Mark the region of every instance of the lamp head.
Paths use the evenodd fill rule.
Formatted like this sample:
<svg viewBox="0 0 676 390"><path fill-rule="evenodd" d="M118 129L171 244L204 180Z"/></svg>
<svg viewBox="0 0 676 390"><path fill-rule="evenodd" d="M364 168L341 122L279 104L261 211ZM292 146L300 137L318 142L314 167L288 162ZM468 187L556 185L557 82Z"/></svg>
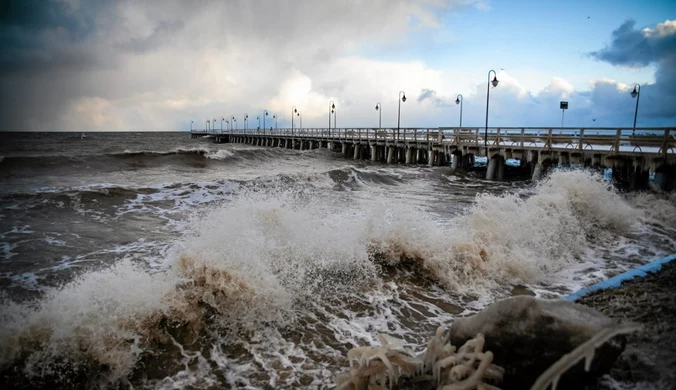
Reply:
<svg viewBox="0 0 676 390"><path fill-rule="evenodd" d="M375 110L379 110L379 106L377 104L375 107Z"/></svg>
<svg viewBox="0 0 676 390"><path fill-rule="evenodd" d="M297 116L300 116L300 112L297 112Z"/></svg>
<svg viewBox="0 0 676 390"><path fill-rule="evenodd" d="M332 107L330 108L335 109L335 104L332 103Z"/></svg>
<svg viewBox="0 0 676 390"><path fill-rule="evenodd" d="M298 112L297 111L296 107L295 109L294 107L294 113Z"/></svg>
<svg viewBox="0 0 676 390"><path fill-rule="evenodd" d="M268 112L266 110L265 112L265 116L268 116Z"/></svg>
<svg viewBox="0 0 676 390"><path fill-rule="evenodd" d="M494 78L491 83L492 83L493 87L497 87L499 82L496 76L494 76Z"/></svg>
<svg viewBox="0 0 676 390"><path fill-rule="evenodd" d="M402 102L405 102L406 100L406 98L405 93L402 97Z"/></svg>
<svg viewBox="0 0 676 390"><path fill-rule="evenodd" d="M634 87L633 91L631 93L632 98L636 98L638 94L636 87Z"/></svg>
<svg viewBox="0 0 676 390"><path fill-rule="evenodd" d="M459 98L456 98L455 103L457 104L461 103L460 102Z"/></svg>

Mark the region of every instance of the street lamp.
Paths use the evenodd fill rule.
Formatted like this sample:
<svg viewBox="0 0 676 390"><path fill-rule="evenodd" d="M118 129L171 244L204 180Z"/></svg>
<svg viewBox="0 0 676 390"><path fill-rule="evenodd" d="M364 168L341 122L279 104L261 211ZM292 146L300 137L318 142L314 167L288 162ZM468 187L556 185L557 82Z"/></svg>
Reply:
<svg viewBox="0 0 676 390"><path fill-rule="evenodd" d="M233 124L233 128L230 129L232 130L237 130L236 124L237 122L236 118L233 115L231 119Z"/></svg>
<svg viewBox="0 0 676 390"><path fill-rule="evenodd" d="M228 126L230 125L230 121L229 120L225 120L226 126L226 128L230 128Z"/></svg>
<svg viewBox="0 0 676 390"><path fill-rule="evenodd" d="M336 129L336 123L337 125L336 116L337 108L335 108L331 110L332 115L333 113L334 121L334 129Z"/></svg>
<svg viewBox="0 0 676 390"><path fill-rule="evenodd" d="M260 130L260 116L257 116L258 124L258 130Z"/></svg>
<svg viewBox="0 0 676 390"><path fill-rule="evenodd" d="M487 159L488 157L487 138L488 118L489 106L490 86L492 83L493 87L497 87L497 86L499 82L497 78L496 73L493 69L488 72L487 96L486 110L485 131L485 137L484 141L485 147L485 152ZM491 82L490 77L490 73L493 72L494 76L493 80Z"/></svg>
<svg viewBox="0 0 676 390"><path fill-rule="evenodd" d="M379 128L382 128L382 107L380 102L378 102L375 107L375 110L378 111L379 111Z"/></svg>
<svg viewBox="0 0 676 390"><path fill-rule="evenodd" d="M191 119L190 126L190 130L192 133L192 128L193 122Z"/></svg>
<svg viewBox="0 0 676 390"><path fill-rule="evenodd" d="M263 123L263 130L265 134L265 117L269 115L268 114L267 110L264 110Z"/></svg>
<svg viewBox="0 0 676 390"><path fill-rule="evenodd" d="M462 104L464 99L462 95L460 94L458 94L455 102L456 104L460 104L460 123L459 127L462 128Z"/></svg>
<svg viewBox="0 0 676 390"><path fill-rule="evenodd" d="M208 119L206 122L207 129L207 133L211 132L210 131L210 122Z"/></svg>
<svg viewBox="0 0 676 390"><path fill-rule="evenodd" d="M634 87L633 91L631 93L632 98L636 98L636 104L634 120L632 134L633 137L635 133L635 132L637 116L638 109L640 97L640 84L636 84Z"/></svg>
<svg viewBox="0 0 676 390"><path fill-rule="evenodd" d="M214 127L214 132L215 130L215 125L216 119L213 119L212 123L212 127Z"/></svg>
<svg viewBox="0 0 676 390"><path fill-rule="evenodd" d="M275 113L273 116L273 117L275 120L275 129L278 129L277 121L277 117Z"/></svg>
<svg viewBox="0 0 676 390"><path fill-rule="evenodd" d="M223 133L223 123L224 119L222 116L221 123L221 133Z"/></svg>
<svg viewBox="0 0 676 390"><path fill-rule="evenodd" d="M292 109L292 113L291 117L292 121L292 131L291 133L293 138L294 122L294 113L298 112L297 111L296 106L293 106Z"/></svg>
<svg viewBox="0 0 676 390"><path fill-rule="evenodd" d="M300 112L297 112L297 116L299 116L300 120L300 129L302 133L302 116Z"/></svg>
<svg viewBox="0 0 676 390"><path fill-rule="evenodd" d="M246 112L244 116L244 120L245 130L247 130L248 129L247 124L248 119L248 115Z"/></svg>
<svg viewBox="0 0 676 390"><path fill-rule="evenodd" d="M331 135L331 114L335 108L335 105L333 101L331 100L329 103L329 107L328 112L329 110L328 117L328 130L329 138ZM334 122L334 126L335 128L335 124Z"/></svg>
<svg viewBox="0 0 676 390"><path fill-rule="evenodd" d="M406 100L405 93L404 91L400 91L398 97L402 98L400 99L398 99L398 118L397 137L397 141L399 140L400 124L400 112L401 102L405 102Z"/></svg>

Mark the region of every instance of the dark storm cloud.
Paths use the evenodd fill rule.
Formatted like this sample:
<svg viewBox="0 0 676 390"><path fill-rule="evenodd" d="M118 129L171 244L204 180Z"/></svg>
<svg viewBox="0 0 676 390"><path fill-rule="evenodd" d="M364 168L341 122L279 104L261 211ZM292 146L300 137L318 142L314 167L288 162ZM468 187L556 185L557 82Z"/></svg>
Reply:
<svg viewBox="0 0 676 390"><path fill-rule="evenodd" d="M24 73L39 72L46 70L59 70L71 68L76 71L103 63L86 46L87 40L104 20L97 17L113 2L87 1L75 10L71 10L67 3L52 1L26 0L7 0L0 5L0 76L5 76L9 73L16 72Z"/></svg>
<svg viewBox="0 0 676 390"><path fill-rule="evenodd" d="M663 31L659 29L646 32L641 30L635 29L636 22L632 20L628 20L612 33L612 40L611 45L601 50L589 53L592 57L602 61L608 62L614 65L646 66L667 56L676 54L676 29L669 29L669 24L664 24Z"/></svg>

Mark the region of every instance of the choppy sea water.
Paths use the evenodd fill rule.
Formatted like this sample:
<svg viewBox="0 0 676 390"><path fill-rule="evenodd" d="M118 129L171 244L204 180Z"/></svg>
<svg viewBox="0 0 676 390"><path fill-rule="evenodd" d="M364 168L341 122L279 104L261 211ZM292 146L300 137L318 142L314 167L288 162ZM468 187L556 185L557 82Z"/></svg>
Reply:
<svg viewBox="0 0 676 390"><path fill-rule="evenodd" d="M662 194L620 194L599 175L582 171L558 171L542 182L487 182L478 175L450 171L449 167L391 165L352 160L325 149L303 151L214 143L179 133L75 133L31 134L0 134L0 380L6 386L88 388L331 388L334 376L348 366L345 354L352 347L376 343L377 333L386 333L423 347L437 328L524 287L542 297L556 297L676 250L676 197Z"/></svg>

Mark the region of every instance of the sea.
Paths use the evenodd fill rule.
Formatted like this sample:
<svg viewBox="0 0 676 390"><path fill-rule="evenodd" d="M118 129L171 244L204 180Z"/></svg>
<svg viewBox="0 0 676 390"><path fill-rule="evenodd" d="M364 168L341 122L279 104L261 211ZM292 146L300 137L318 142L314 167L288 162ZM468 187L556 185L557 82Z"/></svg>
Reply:
<svg viewBox="0 0 676 390"><path fill-rule="evenodd" d="M400 338L422 350L438 326L447 326L497 300L522 293L552 299L676 251L676 196L656 192L621 193L599 171L556 169L542 180L485 181L482 171L461 172L442 167L356 161L330 149L296 150L240 144L215 144L208 138L193 139L185 132L57 132L51 133L0 133L0 388L246 389L332 388L335 375L349 367L345 352L356 346L376 345L379 332Z"/></svg>

